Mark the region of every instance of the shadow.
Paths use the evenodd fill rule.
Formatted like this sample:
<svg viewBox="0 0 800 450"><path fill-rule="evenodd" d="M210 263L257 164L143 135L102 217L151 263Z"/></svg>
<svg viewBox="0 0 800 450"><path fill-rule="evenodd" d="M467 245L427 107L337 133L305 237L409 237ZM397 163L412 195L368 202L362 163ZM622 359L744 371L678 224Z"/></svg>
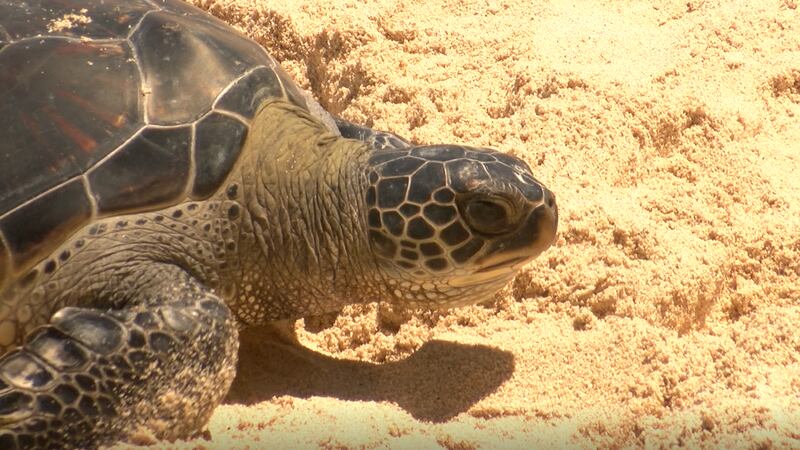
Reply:
<svg viewBox="0 0 800 450"><path fill-rule="evenodd" d="M288 342L269 328L265 327L242 332L240 336L240 350L238 374L224 403L249 405L278 396L287 395L303 398L314 396L324 396L353 401L383 401L394 402L418 420L437 422L445 421L467 410L478 401L492 393L513 374L514 360L512 353L481 345L468 345L436 340L428 342L406 359L382 364L336 359Z"/></svg>

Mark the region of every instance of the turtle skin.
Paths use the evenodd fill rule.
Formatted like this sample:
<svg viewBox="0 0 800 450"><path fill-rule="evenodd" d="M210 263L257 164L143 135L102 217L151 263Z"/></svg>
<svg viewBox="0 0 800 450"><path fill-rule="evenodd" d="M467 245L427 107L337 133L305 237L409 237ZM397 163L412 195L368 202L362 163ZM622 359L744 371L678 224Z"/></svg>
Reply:
<svg viewBox="0 0 800 450"><path fill-rule="evenodd" d="M444 308L487 300L524 265L554 242L558 219L554 195L532 175L525 161L490 149L453 145L416 145L393 134L365 128L331 116L291 81L264 49L214 17L178 0L105 0L101 3L70 0L0 1L0 221L0 448L94 448L128 438L143 430L160 439L180 439L200 432L230 387L237 368L238 328L332 312L352 303L385 300L409 307Z"/></svg>

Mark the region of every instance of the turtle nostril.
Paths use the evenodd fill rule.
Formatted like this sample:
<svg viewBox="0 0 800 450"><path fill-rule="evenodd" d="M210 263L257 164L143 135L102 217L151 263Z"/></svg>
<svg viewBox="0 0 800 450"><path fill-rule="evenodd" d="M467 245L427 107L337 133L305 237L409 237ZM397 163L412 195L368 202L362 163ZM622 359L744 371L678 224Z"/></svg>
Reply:
<svg viewBox="0 0 800 450"><path fill-rule="evenodd" d="M558 220L558 211L557 204L555 199L555 195L549 190L545 188L544 191L544 205L548 211L549 220L553 221L552 226L554 233L557 228Z"/></svg>
<svg viewBox="0 0 800 450"><path fill-rule="evenodd" d="M544 210L539 216L539 225L540 235L542 239L542 243L546 242L548 247L555 239L558 225L558 210L554 195L549 190L545 190L544 205L539 207Z"/></svg>
<svg viewBox="0 0 800 450"><path fill-rule="evenodd" d="M556 206L555 195L549 190L548 189L544 189L544 202L549 208L553 209L557 209Z"/></svg>

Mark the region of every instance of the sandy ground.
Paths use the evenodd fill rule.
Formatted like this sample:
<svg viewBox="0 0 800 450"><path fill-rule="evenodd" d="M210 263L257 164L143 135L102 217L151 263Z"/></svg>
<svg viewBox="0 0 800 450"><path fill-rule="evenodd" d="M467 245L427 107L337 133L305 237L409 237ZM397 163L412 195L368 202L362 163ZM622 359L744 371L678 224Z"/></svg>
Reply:
<svg viewBox="0 0 800 450"><path fill-rule="evenodd" d="M351 120L398 133L420 143L453 142L495 147L524 158L558 197L561 221L558 243L528 267L492 304L439 313L393 311L373 305L351 307L329 328L306 330L303 320L296 324L304 349L283 344L262 330L244 335L240 374L227 403L216 410L205 437L164 447L195 448L581 448L604 447L800 448L800 15L797 1L593 1L321 0L282 2L263 0L193 0L263 44L324 107Z"/></svg>

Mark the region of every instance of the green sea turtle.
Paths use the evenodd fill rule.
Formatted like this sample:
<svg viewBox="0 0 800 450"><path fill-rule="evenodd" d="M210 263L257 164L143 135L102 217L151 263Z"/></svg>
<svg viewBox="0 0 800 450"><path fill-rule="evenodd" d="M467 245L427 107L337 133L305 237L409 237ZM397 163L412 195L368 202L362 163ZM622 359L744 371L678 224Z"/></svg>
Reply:
<svg viewBox="0 0 800 450"><path fill-rule="evenodd" d="M350 303L383 300L414 307L439 308L470 304L487 298L553 242L558 222L554 195L532 176L527 163L493 150L453 145L414 145L398 137L333 118L301 91L260 46L203 11L174 0L0 0L0 354L0 448L92 448L122 439L143 427L166 439L188 436L201 429L228 389L236 369L239 328L277 320L324 314Z"/></svg>

